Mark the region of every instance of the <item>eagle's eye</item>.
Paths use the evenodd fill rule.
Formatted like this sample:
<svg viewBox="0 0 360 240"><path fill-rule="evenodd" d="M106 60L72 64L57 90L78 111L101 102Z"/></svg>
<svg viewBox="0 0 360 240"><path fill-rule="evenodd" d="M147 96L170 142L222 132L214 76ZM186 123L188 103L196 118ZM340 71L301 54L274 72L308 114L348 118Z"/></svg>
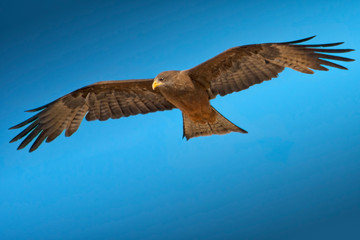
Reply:
<svg viewBox="0 0 360 240"><path fill-rule="evenodd" d="M165 79L162 77L158 79L160 80L158 81L163 81Z"/></svg>

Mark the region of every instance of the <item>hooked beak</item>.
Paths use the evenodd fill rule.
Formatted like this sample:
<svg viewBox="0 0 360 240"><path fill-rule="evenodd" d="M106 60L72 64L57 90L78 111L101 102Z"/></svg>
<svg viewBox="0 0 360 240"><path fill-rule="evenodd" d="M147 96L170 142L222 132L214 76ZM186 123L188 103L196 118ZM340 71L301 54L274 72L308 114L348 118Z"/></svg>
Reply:
<svg viewBox="0 0 360 240"><path fill-rule="evenodd" d="M155 90L155 88L156 88L164 83L157 81L157 79L155 79L152 85L152 89Z"/></svg>

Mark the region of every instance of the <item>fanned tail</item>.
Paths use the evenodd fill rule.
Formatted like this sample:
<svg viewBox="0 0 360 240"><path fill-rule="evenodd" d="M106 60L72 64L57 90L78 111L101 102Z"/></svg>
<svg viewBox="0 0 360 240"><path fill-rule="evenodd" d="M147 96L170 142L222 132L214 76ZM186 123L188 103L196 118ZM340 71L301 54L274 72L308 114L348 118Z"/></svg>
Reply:
<svg viewBox="0 0 360 240"><path fill-rule="evenodd" d="M205 123L201 123L192 121L187 115L183 113L183 137L184 137L188 140L191 138L195 137L204 136L209 136L215 134L221 135L233 132L248 133L245 130L237 126L231 122L223 116L213 108L216 114L216 121L212 123L209 122Z"/></svg>

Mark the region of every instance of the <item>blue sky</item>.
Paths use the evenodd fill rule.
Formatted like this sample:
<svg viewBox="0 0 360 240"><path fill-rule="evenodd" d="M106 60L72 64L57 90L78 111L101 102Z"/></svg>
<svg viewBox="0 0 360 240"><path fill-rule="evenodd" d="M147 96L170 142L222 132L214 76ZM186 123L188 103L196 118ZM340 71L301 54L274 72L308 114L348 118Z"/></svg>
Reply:
<svg viewBox="0 0 360 240"><path fill-rule="evenodd" d="M1 80L0 137L0 239L314 239L360 239L360 127L359 62L343 63L350 71L334 69L308 76L288 69L276 79L237 93L213 100L212 105L231 121L248 131L247 135L232 133L227 135L197 138L186 141L182 139L182 120L180 110L161 112L102 122L83 122L78 131L70 138L61 136L30 154L26 150L16 151L18 143L12 144L7 143L18 131L8 131L9 127L32 115L22 111L43 105L80 87L102 80L150 78L165 70L188 69L231 47L255 43L289 41L317 35L310 43L346 42L344 48L359 48L359 1L253 1L192 1L178 2L160 1L1 1L0 6L0 76ZM359 59L358 51L343 56Z"/></svg>

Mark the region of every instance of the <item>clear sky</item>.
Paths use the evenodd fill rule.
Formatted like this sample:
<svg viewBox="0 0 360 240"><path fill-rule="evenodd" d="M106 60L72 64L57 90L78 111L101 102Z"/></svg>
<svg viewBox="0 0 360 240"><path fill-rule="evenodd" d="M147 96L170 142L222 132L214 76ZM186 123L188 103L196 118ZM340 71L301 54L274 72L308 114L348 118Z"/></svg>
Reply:
<svg viewBox="0 0 360 240"><path fill-rule="evenodd" d="M308 76L288 69L276 79L237 93L213 100L214 107L231 121L248 131L247 135L235 133L221 136L202 137L186 141L182 139L182 119L180 110L161 112L102 122L83 122L78 131L70 138L61 136L30 154L27 149L17 152L18 142L9 145L9 140L20 131L7 129L32 115L22 111L43 105L80 87L102 80L152 78L162 71L188 69L231 47L255 43L289 41L317 35L310 43L346 42L344 48L360 49L360 34L359 1L176 1L62 1L0 1L0 77L1 81L0 130L0 239L273 239L360 239L360 84L359 51L341 55L359 60L344 64L350 71L334 69Z"/></svg>

